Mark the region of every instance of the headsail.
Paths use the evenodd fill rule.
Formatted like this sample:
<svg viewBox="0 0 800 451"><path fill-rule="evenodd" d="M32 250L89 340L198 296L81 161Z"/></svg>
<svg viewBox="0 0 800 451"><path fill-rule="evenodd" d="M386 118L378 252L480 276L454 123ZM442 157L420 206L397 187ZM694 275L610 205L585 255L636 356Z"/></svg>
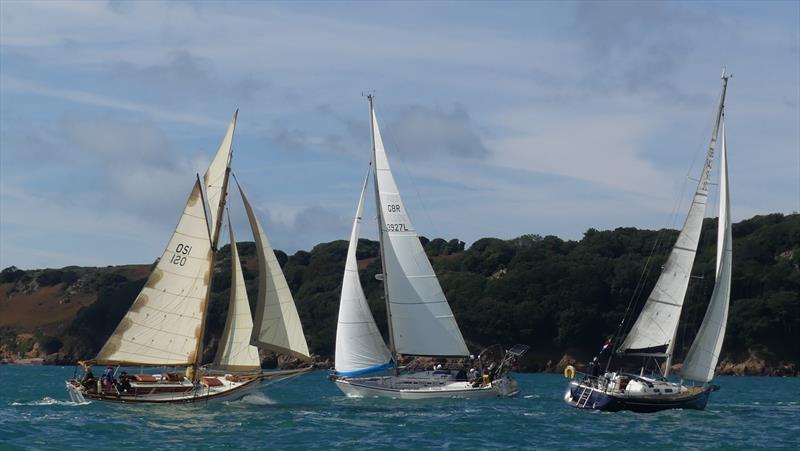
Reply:
<svg viewBox="0 0 800 451"><path fill-rule="evenodd" d="M210 214L211 235L214 245L218 244L219 228L222 222L222 210L220 207L224 201L227 194L228 177L228 173L230 166L233 137L236 125L238 114L238 109L233 116L222 141L218 149L203 178Z"/></svg>
<svg viewBox="0 0 800 451"><path fill-rule="evenodd" d="M259 274L258 297L256 308L254 325L251 337L251 344L280 353L286 353L305 360L309 360L310 356L300 320L294 301L282 271L267 237L260 225L251 206L240 186L239 190L249 219L256 245L259 264Z"/></svg>
<svg viewBox="0 0 800 451"><path fill-rule="evenodd" d="M235 239L233 229L230 225L229 219L231 259L231 285L227 319L214 362L214 366L221 369L232 371L249 371L261 369L258 349L250 344L250 337L253 327L253 323L244 279L241 269L241 264Z"/></svg>
<svg viewBox="0 0 800 451"><path fill-rule="evenodd" d="M204 204L202 200L199 179L193 188L177 226L164 252L146 284L116 329L99 352L95 360L101 363L113 363L137 365L169 366L188 365L195 362L206 309L212 253Z"/></svg>
<svg viewBox="0 0 800 451"><path fill-rule="evenodd" d="M633 326L618 350L630 353L641 353L671 357L674 340L698 245L707 202L709 179L727 86L724 82L712 136L700 177L685 223L657 281L655 286Z"/></svg>
<svg viewBox="0 0 800 451"><path fill-rule="evenodd" d="M423 356L468 356L469 352L449 305L407 213L391 171L382 141L374 111L371 109L375 166L375 180L379 197L378 202L384 265L384 281L387 285L387 308L390 313L391 329L394 341L394 353Z"/></svg>
<svg viewBox="0 0 800 451"><path fill-rule="evenodd" d="M337 373L344 376L352 376L390 368L392 365L390 353L386 346L376 325L366 300L359 277L356 255L369 173L363 185L350 238L342 286L337 327L335 358L335 368Z"/></svg>
<svg viewBox="0 0 800 451"><path fill-rule="evenodd" d="M728 174L727 167L727 153L724 124L723 123L721 143L720 207L718 223L717 260L715 284L707 310L696 337L683 364L681 371L682 378L696 381L705 382L712 380L723 342L726 328L730 294L732 263L732 241Z"/></svg>

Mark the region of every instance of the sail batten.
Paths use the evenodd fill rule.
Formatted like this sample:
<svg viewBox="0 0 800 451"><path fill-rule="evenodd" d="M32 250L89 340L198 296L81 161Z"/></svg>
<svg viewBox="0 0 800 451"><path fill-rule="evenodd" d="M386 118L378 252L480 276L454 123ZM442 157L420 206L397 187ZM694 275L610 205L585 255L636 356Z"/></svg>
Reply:
<svg viewBox="0 0 800 451"><path fill-rule="evenodd" d="M697 335L690 348L681 370L681 376L686 379L703 382L712 381L725 335L729 305L732 268L732 233L731 229L729 183L727 165L727 150L723 123L721 134L720 208L718 222L717 259L715 284L707 310Z"/></svg>
<svg viewBox="0 0 800 451"><path fill-rule="evenodd" d="M227 319L214 362L216 368L232 371L251 371L260 369L260 360L257 347L250 345L250 336L252 332L253 325L245 283L241 268L241 264L234 234L229 218L231 261L231 285Z"/></svg>
<svg viewBox="0 0 800 451"><path fill-rule="evenodd" d="M258 291L254 323L250 341L253 345L276 352L288 354L306 361L310 360L310 356L300 320L293 298L272 247L240 185L239 190L251 227L256 245L259 266Z"/></svg>
<svg viewBox="0 0 800 451"><path fill-rule="evenodd" d="M390 168L374 110L371 108L376 188L378 199L382 255L384 268L388 310L394 349L397 354L427 356L469 356L469 351L436 276L406 210Z"/></svg>
<svg viewBox="0 0 800 451"><path fill-rule="evenodd" d="M152 366L176 366L189 365L195 363L197 346L200 339L207 301L207 290L210 282L211 246L208 238L204 204L201 200L201 185L196 181L175 231L151 275L132 305L94 360L100 363L121 363Z"/></svg>
<svg viewBox="0 0 800 451"><path fill-rule="evenodd" d="M358 272L356 254L369 174L368 172L362 188L350 237L345 266L337 324L335 356L335 368L338 374L348 376L364 374L389 368L392 366L390 353L384 342L371 313L362 288Z"/></svg>

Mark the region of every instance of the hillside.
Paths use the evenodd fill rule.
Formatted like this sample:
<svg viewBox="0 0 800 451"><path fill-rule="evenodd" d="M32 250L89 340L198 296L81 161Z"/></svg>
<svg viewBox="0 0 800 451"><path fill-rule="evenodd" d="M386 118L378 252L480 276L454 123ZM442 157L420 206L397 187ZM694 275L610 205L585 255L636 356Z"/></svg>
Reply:
<svg viewBox="0 0 800 451"><path fill-rule="evenodd" d="M583 362L599 350L606 338L614 334L634 293L639 305L652 287L678 232L620 228L609 231L588 230L580 241L566 241L554 236L527 235L510 240L484 238L465 250L463 241L421 238L470 348L475 351L492 344L527 343L533 348L523 366L529 370L553 370L571 358ZM0 273L0 350L7 358L51 355L50 360L63 362L92 357L115 327L145 281L152 265L97 268L69 268L23 271L10 266ZM733 225L734 259L731 308L721 366L724 372L796 373L800 357L795 338L800 334L800 214L757 216ZM311 351L324 358L333 355L339 291L347 246L346 240L319 244L309 252L300 251L291 256L275 251L296 300ZM715 262L716 219L706 220L678 335L676 361L681 361L702 319L713 285ZM220 249L212 287L213 295L207 327L207 360L212 356L226 316L230 266L229 247ZM360 240L358 255L364 289L379 327L385 334L386 322L382 288L374 276L381 271L377 242ZM250 300L255 298L257 270L253 243L239 243Z"/></svg>

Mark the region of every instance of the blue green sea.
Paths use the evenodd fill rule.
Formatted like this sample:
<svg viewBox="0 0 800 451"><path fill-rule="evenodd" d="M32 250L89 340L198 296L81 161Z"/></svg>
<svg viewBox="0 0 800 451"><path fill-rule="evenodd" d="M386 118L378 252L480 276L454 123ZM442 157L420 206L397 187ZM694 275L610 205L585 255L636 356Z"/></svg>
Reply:
<svg viewBox="0 0 800 451"><path fill-rule="evenodd" d="M233 402L184 405L121 405L96 402L77 404L70 402L62 381L73 375L73 367L1 365L0 370L0 449L221 449L455 449L646 449L798 449L800 445L800 378L719 377L716 381L722 388L713 394L705 411L665 411L653 414L613 413L574 410L562 401L566 380L555 374L517 374L522 392L517 398L473 401L454 399L426 401L345 398L327 378L327 372L319 371L265 387L261 392Z"/></svg>

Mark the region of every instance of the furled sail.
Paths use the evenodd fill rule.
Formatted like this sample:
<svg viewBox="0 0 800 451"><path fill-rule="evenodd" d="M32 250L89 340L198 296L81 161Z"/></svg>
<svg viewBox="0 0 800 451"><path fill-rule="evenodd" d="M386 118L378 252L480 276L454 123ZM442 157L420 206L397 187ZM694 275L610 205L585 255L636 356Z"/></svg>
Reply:
<svg viewBox="0 0 800 451"><path fill-rule="evenodd" d="M261 369L258 349L250 344L250 338L253 327L253 322L237 247L232 227L229 226L230 232L231 266L231 285L227 319L214 362L214 367L230 371L249 371Z"/></svg>
<svg viewBox="0 0 800 451"><path fill-rule="evenodd" d="M288 354L309 361L310 356L300 320L292 295L276 257L267 237L260 225L247 198L239 186L240 193L249 219L256 245L259 264L259 273L258 298L256 308L254 325L251 337L251 344L280 353Z"/></svg>
<svg viewBox="0 0 800 451"><path fill-rule="evenodd" d="M407 213L391 171L379 131L377 120L373 109L372 117L376 182L379 199L378 203L384 262L384 281L387 285L388 299L387 306L390 318L395 352L399 354L426 356L468 356L469 352L449 305Z"/></svg>
<svg viewBox="0 0 800 451"><path fill-rule="evenodd" d="M230 165L233 136L235 130L238 113L238 109L233 116L227 130L219 147L203 178L208 203L210 212L210 219L211 235L215 245L219 234L219 227L222 223L221 210L220 205L224 200L227 194L228 177L227 177Z"/></svg>
<svg viewBox="0 0 800 451"><path fill-rule="evenodd" d="M190 365L194 363L202 330L207 300L212 254L204 203L201 194L199 179L192 190L176 229L159 261L144 287L118 326L97 355L96 360L101 363L113 363L139 365L166 366Z"/></svg>
<svg viewBox="0 0 800 451"><path fill-rule="evenodd" d="M617 351L633 354L640 353L670 357L677 327L689 282L699 240L707 202L709 178L721 119L727 84L723 85L711 139L702 171L685 223L656 283L636 321Z"/></svg>
<svg viewBox="0 0 800 451"><path fill-rule="evenodd" d="M682 378L696 381L705 382L712 380L723 342L725 333L728 313L730 293L732 264L732 241L728 174L727 167L727 153L724 124L723 123L721 143L720 206L718 224L717 259L715 284L707 310L696 337L683 364L681 371Z"/></svg>
<svg viewBox="0 0 800 451"><path fill-rule="evenodd" d="M338 374L344 376L352 376L376 371L392 367L391 356L375 323L364 294L359 277L356 255L369 173L363 185L350 238L341 292L337 328L335 355L335 369Z"/></svg>

